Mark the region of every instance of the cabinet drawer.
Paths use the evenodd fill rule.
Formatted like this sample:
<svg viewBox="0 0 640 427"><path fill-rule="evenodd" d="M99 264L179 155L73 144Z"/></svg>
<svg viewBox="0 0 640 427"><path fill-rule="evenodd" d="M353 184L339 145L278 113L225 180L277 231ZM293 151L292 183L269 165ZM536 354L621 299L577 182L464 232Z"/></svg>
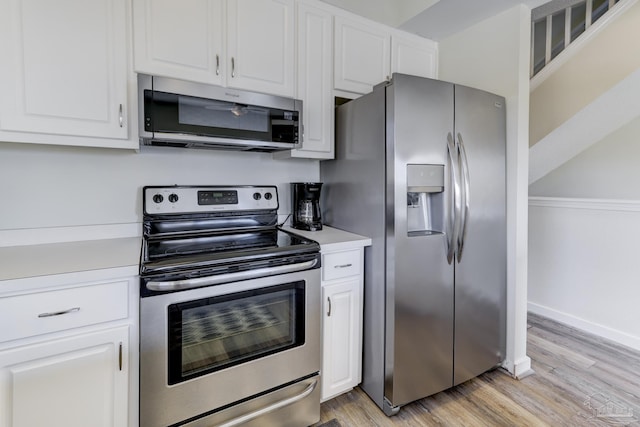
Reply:
<svg viewBox="0 0 640 427"><path fill-rule="evenodd" d="M128 318L128 281L118 281L87 286L0 298L0 324L5 326L0 329L0 342L23 338L43 334L120 319Z"/></svg>
<svg viewBox="0 0 640 427"><path fill-rule="evenodd" d="M336 279L360 274L361 270L361 250L352 250L350 251L338 252L325 254L323 255L322 278L324 281Z"/></svg>

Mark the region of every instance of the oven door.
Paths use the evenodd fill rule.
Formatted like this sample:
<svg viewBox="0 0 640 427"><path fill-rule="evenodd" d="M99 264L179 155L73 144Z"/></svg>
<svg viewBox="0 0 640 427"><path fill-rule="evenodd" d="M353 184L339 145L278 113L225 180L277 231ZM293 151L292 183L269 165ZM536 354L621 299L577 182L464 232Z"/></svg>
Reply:
<svg viewBox="0 0 640 427"><path fill-rule="evenodd" d="M141 426L166 426L213 416L243 401L270 394L316 375L320 369L320 277L318 268L309 270L149 296L141 298L140 397ZM295 401L295 396L288 396L282 390L282 402ZM319 415L319 398L316 413L310 415L311 425ZM279 405L273 402L266 406Z"/></svg>

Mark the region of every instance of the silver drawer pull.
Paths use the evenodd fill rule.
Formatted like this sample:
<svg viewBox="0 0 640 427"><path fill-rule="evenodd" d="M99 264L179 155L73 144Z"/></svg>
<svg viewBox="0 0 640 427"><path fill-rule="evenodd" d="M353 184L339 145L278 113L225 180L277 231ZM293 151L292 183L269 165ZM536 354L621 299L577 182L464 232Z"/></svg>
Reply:
<svg viewBox="0 0 640 427"><path fill-rule="evenodd" d="M40 318L51 317L58 316L75 312L78 312L80 309L80 307L75 307L66 310L54 312L42 313L37 316Z"/></svg>
<svg viewBox="0 0 640 427"><path fill-rule="evenodd" d="M258 410L238 417L218 426L219 427L234 427L252 420L258 417L293 404L309 396L314 391L319 381L316 379L304 390L300 394L290 397Z"/></svg>
<svg viewBox="0 0 640 427"><path fill-rule="evenodd" d="M246 280L278 274L292 273L313 268L317 263L316 259L294 264L279 266L262 268L232 273L221 274L216 276L209 276L205 277L163 282L149 281L146 285L147 289L155 291L169 291L189 289L197 287L215 285L235 281Z"/></svg>
<svg viewBox="0 0 640 427"><path fill-rule="evenodd" d="M353 264L351 263L347 263L349 264L335 265L334 268L347 268L352 266Z"/></svg>

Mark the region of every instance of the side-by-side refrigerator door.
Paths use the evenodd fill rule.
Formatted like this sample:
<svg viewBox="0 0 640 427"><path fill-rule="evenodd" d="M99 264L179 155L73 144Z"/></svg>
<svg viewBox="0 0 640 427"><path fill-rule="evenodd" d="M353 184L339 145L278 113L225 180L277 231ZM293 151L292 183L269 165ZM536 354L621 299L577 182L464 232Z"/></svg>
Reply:
<svg viewBox="0 0 640 427"><path fill-rule="evenodd" d="M385 355L385 398L393 408L452 387L453 370L453 266L447 262L446 252L448 235L446 214L451 190L449 155L447 149L447 136L453 132L453 85L439 81L394 74L393 83L387 89L387 274L386 350Z"/></svg>
<svg viewBox="0 0 640 427"><path fill-rule="evenodd" d="M506 323L506 137L505 100L500 96L462 86L455 86L455 140L460 157L461 197L462 206L455 264L455 348L454 384L459 384L480 374L501 363L505 357Z"/></svg>

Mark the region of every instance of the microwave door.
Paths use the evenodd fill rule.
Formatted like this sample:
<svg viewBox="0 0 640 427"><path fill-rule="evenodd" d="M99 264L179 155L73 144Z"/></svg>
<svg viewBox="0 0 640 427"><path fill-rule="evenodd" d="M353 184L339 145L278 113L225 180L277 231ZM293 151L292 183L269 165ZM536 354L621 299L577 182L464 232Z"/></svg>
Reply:
<svg viewBox="0 0 640 427"><path fill-rule="evenodd" d="M268 141L272 140L270 123L271 111L266 108L222 101L201 99L183 96L178 96L178 125L183 126L190 126L196 131L201 130L213 136L226 136L240 138L248 138Z"/></svg>
<svg viewBox="0 0 640 427"><path fill-rule="evenodd" d="M271 141L270 120L271 112L265 108L251 107L240 104L217 100L211 100L181 95L149 91L146 101L146 112L150 118L145 127L153 133L175 133L196 136Z"/></svg>
<svg viewBox="0 0 640 427"><path fill-rule="evenodd" d="M290 149L299 147L298 127L301 117L301 101L259 94L254 94L257 100L267 105L263 105L240 102L242 98L250 99L245 91L236 99L229 89L224 94L232 99L221 99L204 97L210 87L203 85L202 96L158 90L153 83L151 87L141 88L144 120L140 132L141 143L148 145L157 145L205 148L225 148L229 149L273 151L279 149ZM270 106L268 102L270 98L277 107Z"/></svg>

